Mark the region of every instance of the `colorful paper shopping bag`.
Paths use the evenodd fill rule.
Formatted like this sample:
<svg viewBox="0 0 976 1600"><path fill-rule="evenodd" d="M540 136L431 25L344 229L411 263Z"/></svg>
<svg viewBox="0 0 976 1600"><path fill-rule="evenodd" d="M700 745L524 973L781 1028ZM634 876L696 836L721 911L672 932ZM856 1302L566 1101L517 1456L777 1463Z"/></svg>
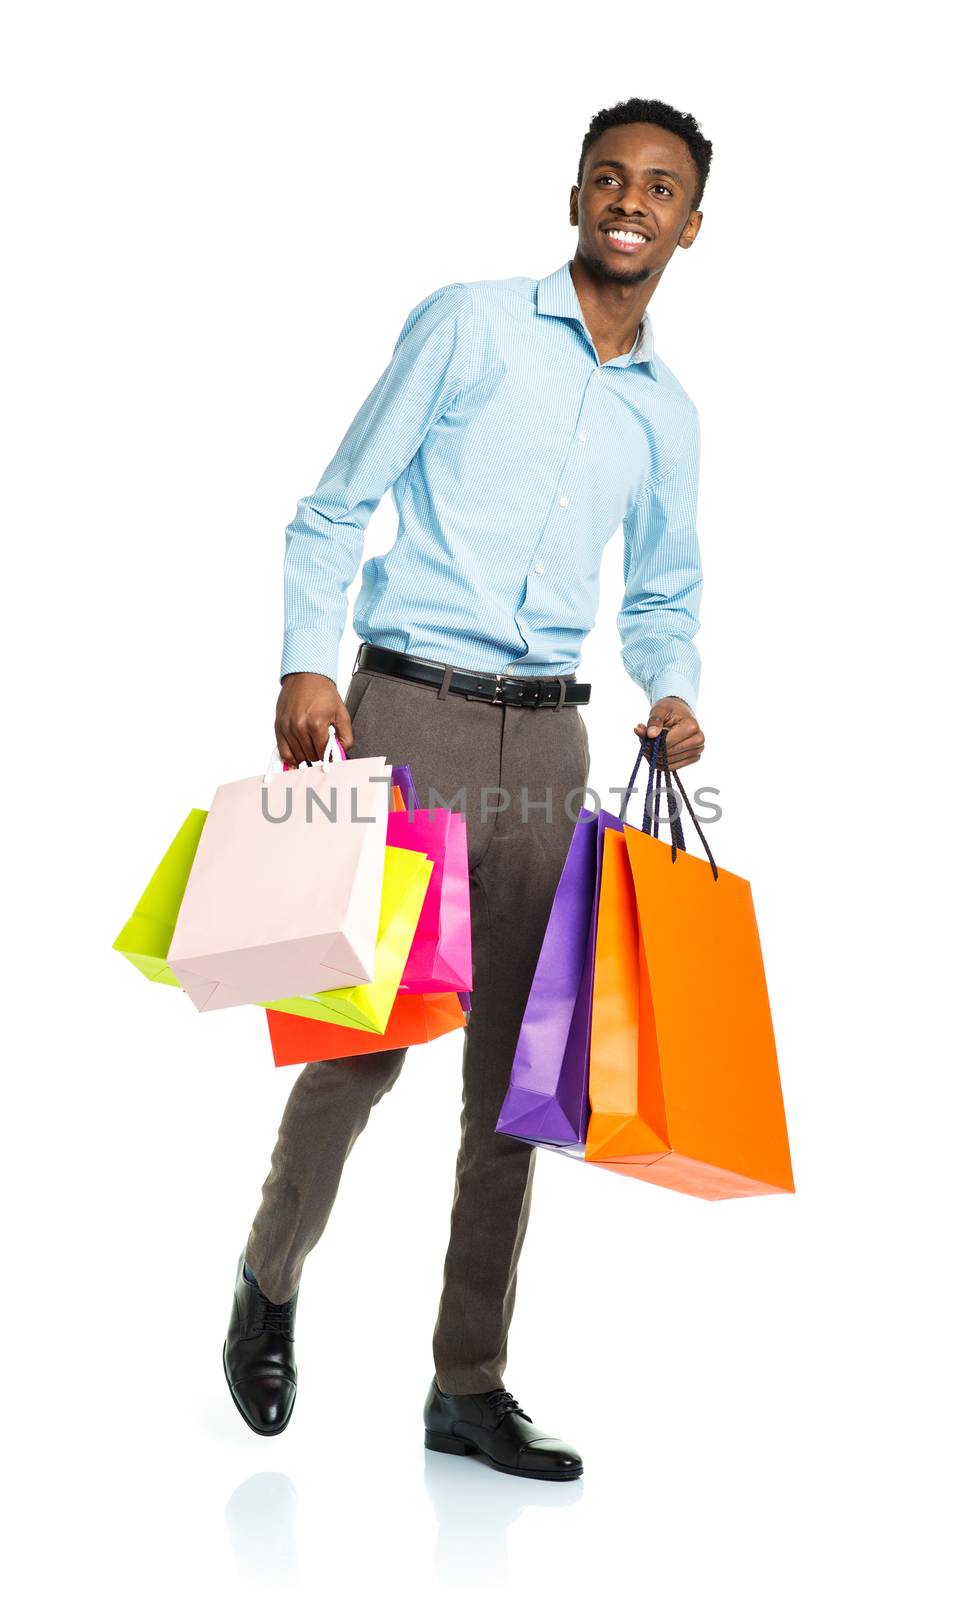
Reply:
<svg viewBox="0 0 976 1600"><path fill-rule="evenodd" d="M534 1144L566 1147L566 1151L582 1154L588 1117L587 1074L600 871L605 829L622 830L623 822L604 810L596 812L581 807L552 905L523 1017L505 1099L495 1129Z"/></svg>
<svg viewBox="0 0 976 1600"><path fill-rule="evenodd" d="M396 996L385 1031L381 1035L268 1009L267 1016L273 1055L276 1067L371 1053L428 1042L450 1031L464 1027L466 1020L456 994L413 995L401 992Z"/></svg>
<svg viewBox="0 0 976 1600"><path fill-rule="evenodd" d="M470 909L470 886L467 853L466 818L445 808L391 813L388 819L388 843L423 853L431 859L433 870L430 885L400 985L405 992L426 993L470 990L473 984Z"/></svg>
<svg viewBox="0 0 976 1600"><path fill-rule="evenodd" d="M383 879L391 767L379 757L327 761L223 785L216 791L193 861L169 951L168 966L199 1010L210 1010L370 982L373 978Z"/></svg>
<svg viewBox="0 0 976 1600"><path fill-rule="evenodd" d="M375 976L369 983L276 1000L268 1004L276 1011L382 1034L387 1025L433 871L433 863L422 853L387 845L375 960Z"/></svg>
<svg viewBox="0 0 976 1600"><path fill-rule="evenodd" d="M662 741L662 765L674 821L670 844L653 835L646 802L644 826L605 834L597 927L589 1065L590 1114L584 1159L629 1176L708 1199L794 1191L785 1113L759 937L749 882L716 865L677 774L670 774ZM671 778L709 856L705 862L685 850Z"/></svg>
<svg viewBox="0 0 976 1600"><path fill-rule="evenodd" d="M207 814L205 810L193 809L188 815L157 868L131 916L114 942L113 948L119 951L151 981L178 987L178 981L169 969L167 959L181 902Z"/></svg>
<svg viewBox="0 0 976 1600"><path fill-rule="evenodd" d="M391 781L410 803L403 820L389 823L388 840L413 848L423 848L436 864L414 944L406 966L402 987L405 992L434 992L455 988L464 1012L470 1013L473 983L470 898L466 816L443 808L422 810L409 765L394 766ZM419 833L410 837L417 822L428 834L421 846Z"/></svg>

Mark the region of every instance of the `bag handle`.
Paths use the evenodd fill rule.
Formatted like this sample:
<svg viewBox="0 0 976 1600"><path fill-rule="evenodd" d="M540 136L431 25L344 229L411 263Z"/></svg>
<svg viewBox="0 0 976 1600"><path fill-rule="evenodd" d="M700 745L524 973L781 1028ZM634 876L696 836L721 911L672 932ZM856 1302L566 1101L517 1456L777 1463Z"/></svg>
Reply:
<svg viewBox="0 0 976 1600"><path fill-rule="evenodd" d="M718 878L717 864L677 772L671 770L667 753L667 729L663 728L653 740L648 764L650 769L644 803L641 831L659 838L659 817L662 788L666 788L668 797L668 822L671 839L672 862L676 862L678 849L686 852L687 848L680 818L680 806L675 804L672 782L676 785L695 827L712 870L713 880ZM619 813L619 819L625 822L628 803L635 786L635 780L649 741L649 735L640 736L640 750ZM653 789L653 812L650 805Z"/></svg>
<svg viewBox="0 0 976 1600"><path fill-rule="evenodd" d="M285 768L276 745L273 749L262 780L262 785L267 785L272 776L278 775L285 770L299 770L315 766L325 770L327 765L337 764L334 753L338 752L338 758L344 761L348 759L346 751L336 737L334 725L330 725L329 734L321 761L314 763L303 761L294 768Z"/></svg>
<svg viewBox="0 0 976 1600"><path fill-rule="evenodd" d="M649 764L648 784L645 795L641 827L641 831L648 832L650 828L649 808L655 777L658 749L664 730L653 739ZM631 795L635 792L635 781L647 744L649 735L639 736L640 749L618 814L619 821L627 822L627 811Z"/></svg>

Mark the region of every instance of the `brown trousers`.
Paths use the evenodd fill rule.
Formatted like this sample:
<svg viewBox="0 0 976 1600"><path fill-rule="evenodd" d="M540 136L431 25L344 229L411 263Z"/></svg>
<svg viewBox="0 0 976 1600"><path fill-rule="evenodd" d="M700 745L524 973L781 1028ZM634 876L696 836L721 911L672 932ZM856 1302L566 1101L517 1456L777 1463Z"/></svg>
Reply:
<svg viewBox="0 0 976 1600"><path fill-rule="evenodd" d="M502 1386L520 1255L529 1212L536 1149L494 1130L507 1087L521 1021L545 927L587 779L589 751L585 723L576 706L516 709L474 700L362 669L353 674L345 697L354 725L353 758L380 755L395 763L409 762L421 805L438 802L466 812L474 966L471 1016L464 1034L461 1130L450 1233L433 1342L434 1373L445 1392L472 1393ZM264 1294L279 1303L296 1291L305 1257L322 1235L335 1199L344 1163L377 1101L392 1087L404 1064L405 1048L307 1064L299 1074L286 1104L259 1206L244 1252Z"/></svg>

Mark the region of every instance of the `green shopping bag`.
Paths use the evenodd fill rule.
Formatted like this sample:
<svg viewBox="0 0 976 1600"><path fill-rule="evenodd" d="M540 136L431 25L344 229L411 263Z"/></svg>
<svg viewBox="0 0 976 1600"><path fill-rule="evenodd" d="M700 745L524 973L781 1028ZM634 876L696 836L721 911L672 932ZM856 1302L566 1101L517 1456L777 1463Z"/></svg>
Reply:
<svg viewBox="0 0 976 1600"><path fill-rule="evenodd" d="M385 1031L415 933L433 870L433 862L423 853L386 846L374 982L266 1003L267 1007L380 1034ZM208 811L195 808L190 812L153 875L133 913L112 946L152 981L181 988L166 962L179 910Z"/></svg>
<svg viewBox="0 0 976 1600"><path fill-rule="evenodd" d="M192 809L167 850L131 916L111 947L119 951L150 980L176 987L181 987L168 968L167 959L176 921L207 814L206 810Z"/></svg>

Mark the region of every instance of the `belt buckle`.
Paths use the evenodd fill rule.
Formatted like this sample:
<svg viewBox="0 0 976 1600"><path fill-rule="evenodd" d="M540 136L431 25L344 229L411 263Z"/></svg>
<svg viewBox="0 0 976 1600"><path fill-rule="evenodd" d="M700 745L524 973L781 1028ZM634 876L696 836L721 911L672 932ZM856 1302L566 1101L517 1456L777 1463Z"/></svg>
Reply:
<svg viewBox="0 0 976 1600"><path fill-rule="evenodd" d="M521 708L527 706L532 707L538 704L539 700L538 684L533 687L533 699L528 698L530 680L514 678L507 674L495 674L496 682L495 696L500 698L493 699L493 703L509 704ZM507 677L512 682L514 696L512 701L508 702L504 700L504 690L507 685L502 685L499 680Z"/></svg>
<svg viewBox="0 0 976 1600"><path fill-rule="evenodd" d="M490 704L504 704L503 693L503 688L501 680L506 674L497 673L493 675L495 679L495 687Z"/></svg>

